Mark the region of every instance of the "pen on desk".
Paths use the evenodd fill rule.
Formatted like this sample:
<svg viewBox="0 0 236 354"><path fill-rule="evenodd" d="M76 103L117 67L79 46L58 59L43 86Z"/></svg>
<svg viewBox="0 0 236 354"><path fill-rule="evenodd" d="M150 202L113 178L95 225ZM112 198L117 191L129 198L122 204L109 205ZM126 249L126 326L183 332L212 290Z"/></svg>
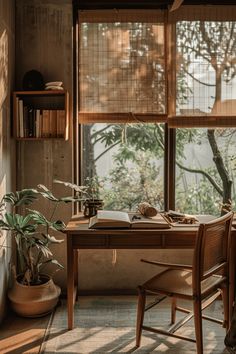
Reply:
<svg viewBox="0 0 236 354"><path fill-rule="evenodd" d="M135 220L139 220L142 218L140 216L134 215L133 215L131 220L133 221Z"/></svg>

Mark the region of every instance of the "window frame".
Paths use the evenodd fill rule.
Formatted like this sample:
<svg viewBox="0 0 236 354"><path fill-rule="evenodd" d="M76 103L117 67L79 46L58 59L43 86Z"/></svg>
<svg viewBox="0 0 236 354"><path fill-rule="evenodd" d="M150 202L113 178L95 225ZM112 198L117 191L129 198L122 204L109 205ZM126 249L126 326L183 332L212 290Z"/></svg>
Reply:
<svg viewBox="0 0 236 354"><path fill-rule="evenodd" d="M74 116L74 124L73 135L75 143L74 154L74 166L77 166L74 170L74 180L81 185L81 172L83 158L82 133L84 123L106 122L113 123L120 123L131 122L137 122L137 120L144 122L165 122L165 142L164 165L164 186L165 210L175 209L175 178L176 132L176 128L205 127L209 127L213 128L220 127L236 126L236 115L232 117L230 125L223 119L223 123L219 122L219 118L224 118L224 116L215 116L211 115L197 116L176 116L176 69L172 59L176 52L176 46L174 45L176 37L175 25L179 14L178 10L173 16L168 13L168 10L165 11L165 20L164 31L165 61L166 107L166 114L158 115L135 114L135 117L131 117L129 113L125 114L113 113L102 114L96 113L87 114L87 117L83 117L83 113L79 115L79 76L78 72L79 60L79 30L78 7L76 1L74 3L73 42L74 52L73 60L74 68L73 77L74 83L73 87L75 104L73 108ZM131 9L129 11L136 11Z"/></svg>

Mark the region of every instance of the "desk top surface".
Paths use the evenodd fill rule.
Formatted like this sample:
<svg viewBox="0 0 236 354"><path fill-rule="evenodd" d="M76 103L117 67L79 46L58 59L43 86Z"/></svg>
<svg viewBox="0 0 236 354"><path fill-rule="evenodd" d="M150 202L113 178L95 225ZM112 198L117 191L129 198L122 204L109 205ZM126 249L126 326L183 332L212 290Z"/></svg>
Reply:
<svg viewBox="0 0 236 354"><path fill-rule="evenodd" d="M79 215L74 215L67 225L65 232L68 234L118 234L123 233L127 234L127 233L131 234L136 233L134 234L153 233L177 233L181 232L190 233L196 233L198 229L199 224L174 224L171 228L167 229L163 229L159 228L155 229L139 229L131 228L109 229L89 229L88 226L89 218L85 218L82 214L77 214ZM211 220L215 218L215 217L207 215L203 215L199 217L200 222L206 222Z"/></svg>

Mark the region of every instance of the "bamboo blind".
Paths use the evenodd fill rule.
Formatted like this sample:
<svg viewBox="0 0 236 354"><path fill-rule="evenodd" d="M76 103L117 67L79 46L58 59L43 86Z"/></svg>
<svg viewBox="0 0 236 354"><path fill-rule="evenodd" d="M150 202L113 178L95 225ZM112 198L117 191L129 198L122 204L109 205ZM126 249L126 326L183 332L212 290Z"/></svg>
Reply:
<svg viewBox="0 0 236 354"><path fill-rule="evenodd" d="M110 122L168 122L169 127L229 127L236 126L236 79L234 75L236 71L236 6L220 6L203 5L199 6L181 6L178 10L167 13L161 10L87 10L79 12L79 88L80 93L79 112L79 123ZM215 40L206 51L206 41L193 37L189 51L187 47L189 42L183 42L186 33L191 30L191 25L199 29L202 25L208 28L208 35L213 31L215 25L222 30L214 34ZM221 73L220 88L216 100L216 73L213 69L212 63L224 68Z"/></svg>
<svg viewBox="0 0 236 354"><path fill-rule="evenodd" d="M103 122L109 122L113 121L120 122L151 121L166 121L166 94L164 32L164 12L159 10L145 11L110 11L84 11L80 13L80 47L79 68L80 104L79 119L81 123L98 121Z"/></svg>
<svg viewBox="0 0 236 354"><path fill-rule="evenodd" d="M169 13L168 22L172 30L171 42L173 47L175 47L175 56L172 56L172 78L175 77L175 110L169 111L168 121L169 127L229 127L236 126L236 21L236 6L216 6L203 5L199 6L182 6L176 11Z"/></svg>

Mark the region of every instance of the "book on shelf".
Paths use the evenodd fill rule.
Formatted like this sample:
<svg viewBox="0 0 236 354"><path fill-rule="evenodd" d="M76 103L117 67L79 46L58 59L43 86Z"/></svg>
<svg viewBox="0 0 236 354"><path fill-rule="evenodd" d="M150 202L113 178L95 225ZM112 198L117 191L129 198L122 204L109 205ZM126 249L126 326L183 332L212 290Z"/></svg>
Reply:
<svg viewBox="0 0 236 354"><path fill-rule="evenodd" d="M29 126L28 111L28 107L24 105L23 108L23 137L28 137L29 135Z"/></svg>
<svg viewBox="0 0 236 354"><path fill-rule="evenodd" d="M16 97L15 111L16 117L16 123L15 121L16 125L15 124L16 131L16 136L19 137L20 137L20 129L19 114L19 97Z"/></svg>
<svg viewBox="0 0 236 354"><path fill-rule="evenodd" d="M49 113L49 137L57 137L57 110L50 110Z"/></svg>
<svg viewBox="0 0 236 354"><path fill-rule="evenodd" d="M47 138L49 137L50 131L50 111L45 109L43 110L42 111L42 137Z"/></svg>
<svg viewBox="0 0 236 354"><path fill-rule="evenodd" d="M24 105L23 100L16 98L16 136L19 138L64 138L65 134L66 124L66 114L65 110L61 109L40 109L34 108L28 105Z"/></svg>
<svg viewBox="0 0 236 354"><path fill-rule="evenodd" d="M24 136L24 111L23 100L18 100L18 107L19 123L19 135L17 135L21 138L25 137Z"/></svg>
<svg viewBox="0 0 236 354"><path fill-rule="evenodd" d="M115 228L124 228L147 229L164 229L172 227L169 222L160 214L158 214L154 217L150 218L145 217L140 214L129 213L121 211L98 210L97 215L90 218L89 223L89 228L92 229Z"/></svg>
<svg viewBox="0 0 236 354"><path fill-rule="evenodd" d="M42 133L42 115L41 110L37 109L36 111L35 126L35 134L36 138L40 138Z"/></svg>
<svg viewBox="0 0 236 354"><path fill-rule="evenodd" d="M31 138L35 137L35 112L32 108L26 107L25 106L26 110L26 114L25 125L26 129L27 129L25 135L27 137L31 137ZM27 124L28 126L28 130L27 128Z"/></svg>
<svg viewBox="0 0 236 354"><path fill-rule="evenodd" d="M64 136L66 121L66 114L65 110L57 110L57 124L56 129L57 133L57 137L59 137L59 138Z"/></svg>

